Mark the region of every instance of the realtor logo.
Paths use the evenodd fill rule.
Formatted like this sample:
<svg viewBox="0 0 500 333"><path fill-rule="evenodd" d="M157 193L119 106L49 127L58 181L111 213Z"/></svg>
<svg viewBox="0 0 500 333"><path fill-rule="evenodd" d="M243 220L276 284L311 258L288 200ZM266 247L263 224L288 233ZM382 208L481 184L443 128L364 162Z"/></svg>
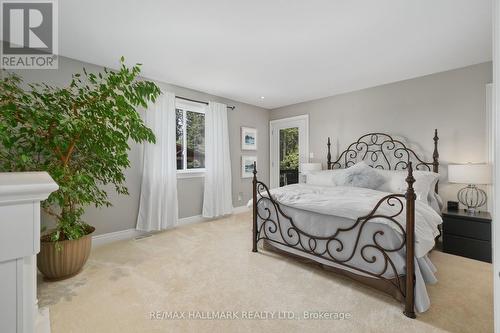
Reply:
<svg viewBox="0 0 500 333"><path fill-rule="evenodd" d="M57 30L57 5L56 0L28 1L0 0L1 5L2 31L2 47L0 67L8 69L38 69L42 68L53 69L57 68L57 43L58 39Z"/></svg>

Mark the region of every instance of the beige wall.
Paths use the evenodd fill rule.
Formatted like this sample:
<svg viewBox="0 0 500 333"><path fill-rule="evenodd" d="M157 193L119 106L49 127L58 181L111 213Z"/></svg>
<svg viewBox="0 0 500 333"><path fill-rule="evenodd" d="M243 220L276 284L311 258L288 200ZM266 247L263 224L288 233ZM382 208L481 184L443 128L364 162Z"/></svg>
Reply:
<svg viewBox="0 0 500 333"><path fill-rule="evenodd" d="M205 101L215 101L236 106L235 111L228 110L228 118L232 175L232 186L233 206L237 207L245 204L251 198L251 179L241 179L240 174L241 153L240 146L240 126L256 127L259 133L257 154L260 166L269 166L269 139L268 134L269 112L265 109L180 87L159 82L159 86L180 96ZM135 228L138 209L141 181L141 148L134 143L130 153L131 167L125 173L130 196L117 195L110 187L110 197L114 207L98 209L89 206L84 216L85 221L96 227L96 234L104 233ZM68 85L72 73L81 72L83 66L89 71L100 71L102 67L63 57L59 57L59 70L21 70L15 71L24 78L25 82L42 82L52 85ZM178 179L179 213L180 218L198 215L202 212L203 188L204 178ZM267 182L269 178L268 167L259 169L259 177ZM238 200L238 193L242 193L242 200Z"/></svg>
<svg viewBox="0 0 500 333"><path fill-rule="evenodd" d="M484 162L486 158L486 117L486 84L492 82L492 66L490 62L468 67L362 90L280 108L271 111L270 118L273 120L303 114L310 114L310 152L314 153L314 161L326 163L326 141L328 136L336 140L342 149L362 135L374 131L378 131L404 137L420 146L428 159L432 161L433 137L434 127L439 130L439 147L442 179L441 193L445 200L455 199L457 185L446 184L446 165L451 162ZM337 150L332 153L336 156Z"/></svg>

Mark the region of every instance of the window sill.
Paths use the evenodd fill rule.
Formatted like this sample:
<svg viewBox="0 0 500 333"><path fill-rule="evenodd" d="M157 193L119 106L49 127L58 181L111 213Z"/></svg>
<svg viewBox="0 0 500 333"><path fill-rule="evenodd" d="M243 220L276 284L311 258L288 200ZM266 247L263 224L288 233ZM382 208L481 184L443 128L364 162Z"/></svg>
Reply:
<svg viewBox="0 0 500 333"><path fill-rule="evenodd" d="M177 171L177 177L178 179L191 178L197 178L204 177L205 175L205 170L203 169L199 170L181 170Z"/></svg>

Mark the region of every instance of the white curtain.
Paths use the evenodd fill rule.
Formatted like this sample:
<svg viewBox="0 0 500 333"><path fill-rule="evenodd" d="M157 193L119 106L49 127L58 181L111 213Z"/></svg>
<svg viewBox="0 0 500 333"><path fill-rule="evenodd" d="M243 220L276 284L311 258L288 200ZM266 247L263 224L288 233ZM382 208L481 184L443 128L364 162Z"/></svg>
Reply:
<svg viewBox="0 0 500 333"><path fill-rule="evenodd" d="M203 213L203 217L211 218L232 213L232 205L231 166L229 148L229 135L228 130L227 105L214 102L210 102L205 115L205 168L206 170L204 188Z"/></svg>
<svg viewBox="0 0 500 333"><path fill-rule="evenodd" d="M155 104L145 112L145 124L152 129L156 137L156 144L145 143L143 154L143 169L139 211L136 229L146 231L152 231L165 229L176 225L178 217L177 182L176 167L176 119L175 94L165 91L157 100Z"/></svg>

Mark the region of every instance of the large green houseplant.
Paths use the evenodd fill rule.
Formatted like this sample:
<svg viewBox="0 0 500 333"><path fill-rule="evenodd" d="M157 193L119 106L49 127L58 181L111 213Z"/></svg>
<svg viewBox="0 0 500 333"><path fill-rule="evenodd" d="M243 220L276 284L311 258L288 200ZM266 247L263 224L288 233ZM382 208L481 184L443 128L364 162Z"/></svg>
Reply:
<svg viewBox="0 0 500 333"><path fill-rule="evenodd" d="M59 247L58 256L65 256L65 248L61 248L61 244L69 240L76 240L88 236L94 229L81 219L87 205L99 207L111 205L103 185L113 184L118 193L127 194L124 171L130 164L128 156L129 142L154 142L155 138L153 132L145 126L137 111L138 107L146 108L149 102L154 102L162 91L152 82L139 80L140 66L127 67L122 57L120 69L115 71L105 69L99 73L89 73L84 68L82 74L74 74L69 86L61 88L42 84L24 85L18 76L6 73L0 83L0 171L47 171L59 185L59 190L53 193L42 205L43 209L56 220L56 227L41 240L53 247Z"/></svg>

